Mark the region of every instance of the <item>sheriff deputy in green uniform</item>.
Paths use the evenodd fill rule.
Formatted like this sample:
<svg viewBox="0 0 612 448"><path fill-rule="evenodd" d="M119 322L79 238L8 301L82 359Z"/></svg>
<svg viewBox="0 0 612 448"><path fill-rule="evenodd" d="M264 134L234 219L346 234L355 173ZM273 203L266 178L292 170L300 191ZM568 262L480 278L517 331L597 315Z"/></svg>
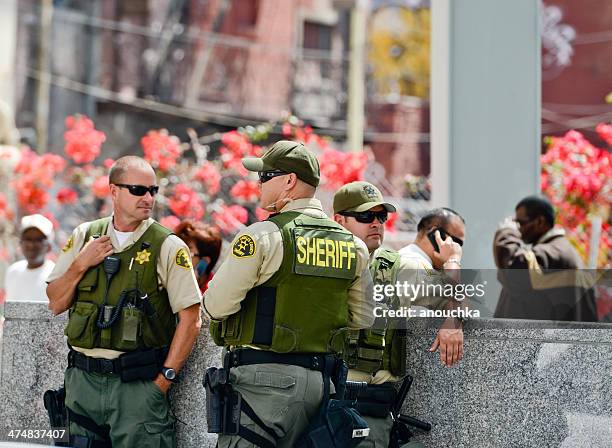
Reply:
<svg viewBox="0 0 612 448"><path fill-rule="evenodd" d="M117 160L110 169L109 179L113 208L113 216L77 226L66 244L48 281L49 308L57 315L69 309L69 320L65 331L70 347L68 366L65 374L66 404L69 414L72 446L110 446L117 447L154 446L175 447L174 419L171 414L166 394L191 351L201 326L200 308L201 298L191 264L191 257L185 243L151 218L158 187L154 170L144 159L128 155Z"/></svg>
<svg viewBox="0 0 612 448"><path fill-rule="evenodd" d="M327 354L343 350L349 328L357 329L368 328L374 321L367 248L362 242L326 216L319 201L313 197L320 178L318 160L301 142L278 141L260 158L242 159L246 169L259 173L261 193L260 206L273 213L266 221L251 224L235 238L231 247L231 253L213 278L204 296L205 311L212 319L211 332L216 342L228 348L225 364L231 368L229 378L233 389L241 395L240 435L219 435L218 447L277 446L291 448L318 411L322 401L323 385L320 360Z"/></svg>
<svg viewBox="0 0 612 448"><path fill-rule="evenodd" d="M346 359L349 365L349 380L369 383L368 392L359 395L374 395L386 403L376 403L370 412L360 405L358 409L367 422L371 433L359 446L382 448L388 448L393 422L385 405L392 405L395 399L395 384L406 374L406 332L403 318L393 319L379 319L371 329L352 333L353 348ZM400 257L397 252L381 247L384 237L384 224L388 218L388 214L396 212L395 206L385 201L379 189L367 182L352 182L341 187L336 193L333 200L334 220L365 242L370 254L370 268L375 285L394 285L398 282L420 283L418 277L425 272L412 260ZM463 343L461 324L450 319L439 331L433 349L440 347L441 361L449 367L459 361L460 357L455 358L446 356L455 350L462 353ZM413 302L395 297L386 297L380 304L393 309L403 306L423 306L434 309L446 307L449 300L433 297L415 297ZM440 240L440 249L448 259L454 241L449 238L445 241ZM423 445L417 441L411 441L402 447L418 447ZM437 275L432 269L432 275Z"/></svg>

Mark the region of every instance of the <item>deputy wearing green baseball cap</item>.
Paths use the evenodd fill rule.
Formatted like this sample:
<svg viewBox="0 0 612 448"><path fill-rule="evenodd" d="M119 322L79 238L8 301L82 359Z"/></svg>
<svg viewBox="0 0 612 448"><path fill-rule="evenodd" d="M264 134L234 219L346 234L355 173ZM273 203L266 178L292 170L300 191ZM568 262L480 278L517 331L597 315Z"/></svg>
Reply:
<svg viewBox="0 0 612 448"><path fill-rule="evenodd" d="M298 178L304 182L316 188L319 184L320 178L320 169L318 161L312 152L307 149L303 143L284 140L276 142L271 148L269 148L261 158L247 158L243 159L243 166L248 170L261 173L269 173L268 176L280 175L290 173L295 173Z"/></svg>
<svg viewBox="0 0 612 448"><path fill-rule="evenodd" d="M401 318L379 318L372 329L351 332L349 346L356 348L345 357L350 367L349 380L369 383L367 389L359 394L357 408L368 423L370 432L363 445L376 447L388 447L392 430L397 431L399 422L394 423L390 415L390 410L396 400L396 388L394 384L402 379L406 374L406 337L405 320ZM396 212L396 207L385 200L379 189L371 183L360 181L346 184L337 191L333 200L334 220L366 243L370 254L370 271L374 280L375 292L382 289L385 285L408 284L419 284L426 274L423 268L413 260L401 257L398 252L381 247L384 239L385 224L390 213ZM445 299L420 297L411 298L412 302L396 296L385 296L377 305L386 308L397 309L401 306L424 306L430 308L443 308L449 300ZM400 448L415 448L423 446L418 440L399 440ZM441 332L444 342L448 339L449 333Z"/></svg>
<svg viewBox="0 0 612 448"><path fill-rule="evenodd" d="M221 448L232 446L275 446L280 448L297 446L299 437L318 414L322 401L323 382L330 379L320 371L332 354L345 348L347 328L369 328L374 321L372 296L365 288L372 283L368 267L368 250L364 243L326 216L321 204L314 196L320 177L318 160L302 143L282 140L276 143L260 158L244 158L243 166L259 174L261 192L260 207L275 213L266 220L248 226L235 237L230 254L211 281L204 297L205 312L212 318L210 329L214 342L229 349L224 365L231 366L230 382L234 391L241 395L240 434L220 434L217 445Z"/></svg>

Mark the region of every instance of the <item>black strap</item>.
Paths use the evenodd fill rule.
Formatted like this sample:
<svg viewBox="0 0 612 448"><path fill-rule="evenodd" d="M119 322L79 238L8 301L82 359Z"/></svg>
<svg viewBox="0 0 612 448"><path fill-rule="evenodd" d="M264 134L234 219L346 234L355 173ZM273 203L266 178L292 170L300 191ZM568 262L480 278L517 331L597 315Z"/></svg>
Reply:
<svg viewBox="0 0 612 448"><path fill-rule="evenodd" d="M245 412L248 417L263 430L265 431L276 441L278 438L274 430L270 428L266 425L263 422L256 414L251 407L245 400L241 400L241 411Z"/></svg>
<svg viewBox="0 0 612 448"><path fill-rule="evenodd" d="M239 429L238 435L245 440L252 443L256 446L262 448L275 448L277 445L271 442L260 435L245 427L241 425Z"/></svg>
<svg viewBox="0 0 612 448"><path fill-rule="evenodd" d="M260 286L252 290L256 295L256 315L253 338L253 343L269 346L272 345L273 332L274 328L274 319L276 304L276 287L266 287Z"/></svg>
<svg viewBox="0 0 612 448"><path fill-rule="evenodd" d="M103 442L110 444L110 436L109 438L110 426L108 425L98 425L90 418L77 413L73 412L70 408L66 407L70 421L73 422L87 430L95 434L101 438Z"/></svg>
<svg viewBox="0 0 612 448"><path fill-rule="evenodd" d="M267 351L248 349L235 349L237 350L227 352L226 359L224 364L226 368L231 368L246 365L270 363L278 364L293 365L299 366L310 370L323 371L325 367L325 358L331 355L319 354L302 354L290 353L284 354Z"/></svg>

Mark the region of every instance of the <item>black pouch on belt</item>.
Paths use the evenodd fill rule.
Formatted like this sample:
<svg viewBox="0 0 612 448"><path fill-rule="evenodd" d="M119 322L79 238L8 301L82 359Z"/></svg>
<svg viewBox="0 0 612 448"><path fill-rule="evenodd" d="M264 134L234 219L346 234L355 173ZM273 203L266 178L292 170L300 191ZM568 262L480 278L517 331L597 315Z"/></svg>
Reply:
<svg viewBox="0 0 612 448"><path fill-rule="evenodd" d="M141 380L150 381L154 380L159 373L161 368L158 359L157 351L153 348L148 350L141 350L122 354L119 359L121 370L120 374L122 382L129 382L137 380Z"/></svg>
<svg viewBox="0 0 612 448"><path fill-rule="evenodd" d="M383 384L379 385L368 385L366 389L360 392L355 407L360 414L368 416L382 418L387 417L390 413L396 398L397 393L395 387L391 384Z"/></svg>

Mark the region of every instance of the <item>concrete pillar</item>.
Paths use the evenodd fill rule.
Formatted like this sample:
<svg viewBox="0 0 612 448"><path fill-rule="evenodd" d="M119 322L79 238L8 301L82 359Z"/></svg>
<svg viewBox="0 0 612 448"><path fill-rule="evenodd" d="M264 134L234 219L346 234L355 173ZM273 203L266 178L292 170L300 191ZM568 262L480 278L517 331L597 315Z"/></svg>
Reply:
<svg viewBox="0 0 612 448"><path fill-rule="evenodd" d="M494 268L491 248L493 234L497 225L504 217L513 213L515 204L524 196L539 192L540 113L540 63L539 2L531 0L432 0L432 93L431 112L432 154L431 162L433 202L437 206L449 206L459 211L467 220L467 240L464 250L464 266L474 268Z"/></svg>

